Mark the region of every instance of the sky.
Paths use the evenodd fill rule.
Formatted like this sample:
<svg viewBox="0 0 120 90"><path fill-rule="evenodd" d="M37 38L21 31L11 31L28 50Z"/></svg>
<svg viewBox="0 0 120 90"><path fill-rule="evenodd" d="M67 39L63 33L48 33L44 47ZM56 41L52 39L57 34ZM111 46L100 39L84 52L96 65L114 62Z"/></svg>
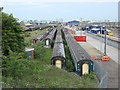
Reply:
<svg viewBox="0 0 120 90"><path fill-rule="evenodd" d="M61 20L65 21L76 20L80 20L82 17L82 20L92 20L90 19L97 20L103 20L101 21L108 20L113 21L118 20L118 1L120 0L3 0L1 1L0 2L0 7L4 7L3 12L10 13L8 14L13 13L14 17L19 19L20 21L23 20Z"/></svg>

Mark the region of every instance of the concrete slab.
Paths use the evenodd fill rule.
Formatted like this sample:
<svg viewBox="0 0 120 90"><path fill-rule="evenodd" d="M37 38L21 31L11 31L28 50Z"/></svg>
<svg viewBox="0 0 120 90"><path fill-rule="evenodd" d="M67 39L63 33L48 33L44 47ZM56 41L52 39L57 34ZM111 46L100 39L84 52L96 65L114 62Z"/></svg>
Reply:
<svg viewBox="0 0 120 90"><path fill-rule="evenodd" d="M93 46L95 48L103 53L104 53L104 43L94 38L87 35L87 42ZM118 63L118 52L120 52L120 49L113 47L109 45L106 46L107 51L106 51L108 56L111 56L109 57L117 63Z"/></svg>

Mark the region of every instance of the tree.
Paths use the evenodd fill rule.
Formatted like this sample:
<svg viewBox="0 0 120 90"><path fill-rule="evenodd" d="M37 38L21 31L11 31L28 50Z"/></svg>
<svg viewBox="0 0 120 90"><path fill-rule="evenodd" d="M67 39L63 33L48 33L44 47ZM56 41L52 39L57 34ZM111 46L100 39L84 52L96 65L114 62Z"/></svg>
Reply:
<svg viewBox="0 0 120 90"><path fill-rule="evenodd" d="M3 55L9 55L9 50L13 51L14 52L20 52L24 50L24 38L21 36L20 35L22 32L22 26L21 28L20 23L17 22L16 17L15 19L11 13L10 15L3 12L2 13L2 51Z"/></svg>
<svg viewBox="0 0 120 90"><path fill-rule="evenodd" d="M21 20L20 25L24 25L25 24L23 20L22 22Z"/></svg>
<svg viewBox="0 0 120 90"><path fill-rule="evenodd" d="M33 24L34 23L33 20L29 20L27 23Z"/></svg>
<svg viewBox="0 0 120 90"><path fill-rule="evenodd" d="M34 24L38 25L38 20L34 20Z"/></svg>

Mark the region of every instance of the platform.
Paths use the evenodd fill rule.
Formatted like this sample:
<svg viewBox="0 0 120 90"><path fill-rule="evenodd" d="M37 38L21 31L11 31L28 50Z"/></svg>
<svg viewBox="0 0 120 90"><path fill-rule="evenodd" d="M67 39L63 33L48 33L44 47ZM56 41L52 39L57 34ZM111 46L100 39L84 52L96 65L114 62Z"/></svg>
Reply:
<svg viewBox="0 0 120 90"><path fill-rule="evenodd" d="M118 86L118 65L115 61L111 59L110 61L106 61L96 60L96 62L98 62L108 73L108 88L117 88ZM78 42L86 51L86 53L87 51L90 56L95 56L100 57L104 54L98 50L89 43L90 38L88 36L87 39L88 42ZM97 41L93 42L96 43L96 42Z"/></svg>

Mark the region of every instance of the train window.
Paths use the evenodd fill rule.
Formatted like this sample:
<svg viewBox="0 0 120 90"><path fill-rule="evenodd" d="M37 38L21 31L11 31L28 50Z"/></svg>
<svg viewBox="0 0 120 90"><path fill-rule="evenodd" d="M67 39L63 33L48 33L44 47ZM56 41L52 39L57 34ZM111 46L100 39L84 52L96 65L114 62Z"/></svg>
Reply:
<svg viewBox="0 0 120 90"><path fill-rule="evenodd" d="M61 61L60 60L56 60L56 67L61 68L62 66Z"/></svg>
<svg viewBox="0 0 120 90"><path fill-rule="evenodd" d="M46 40L46 45L49 45L49 40Z"/></svg>
<svg viewBox="0 0 120 90"><path fill-rule="evenodd" d="M89 74L89 64L86 64L86 63L82 65L82 75L87 74Z"/></svg>

